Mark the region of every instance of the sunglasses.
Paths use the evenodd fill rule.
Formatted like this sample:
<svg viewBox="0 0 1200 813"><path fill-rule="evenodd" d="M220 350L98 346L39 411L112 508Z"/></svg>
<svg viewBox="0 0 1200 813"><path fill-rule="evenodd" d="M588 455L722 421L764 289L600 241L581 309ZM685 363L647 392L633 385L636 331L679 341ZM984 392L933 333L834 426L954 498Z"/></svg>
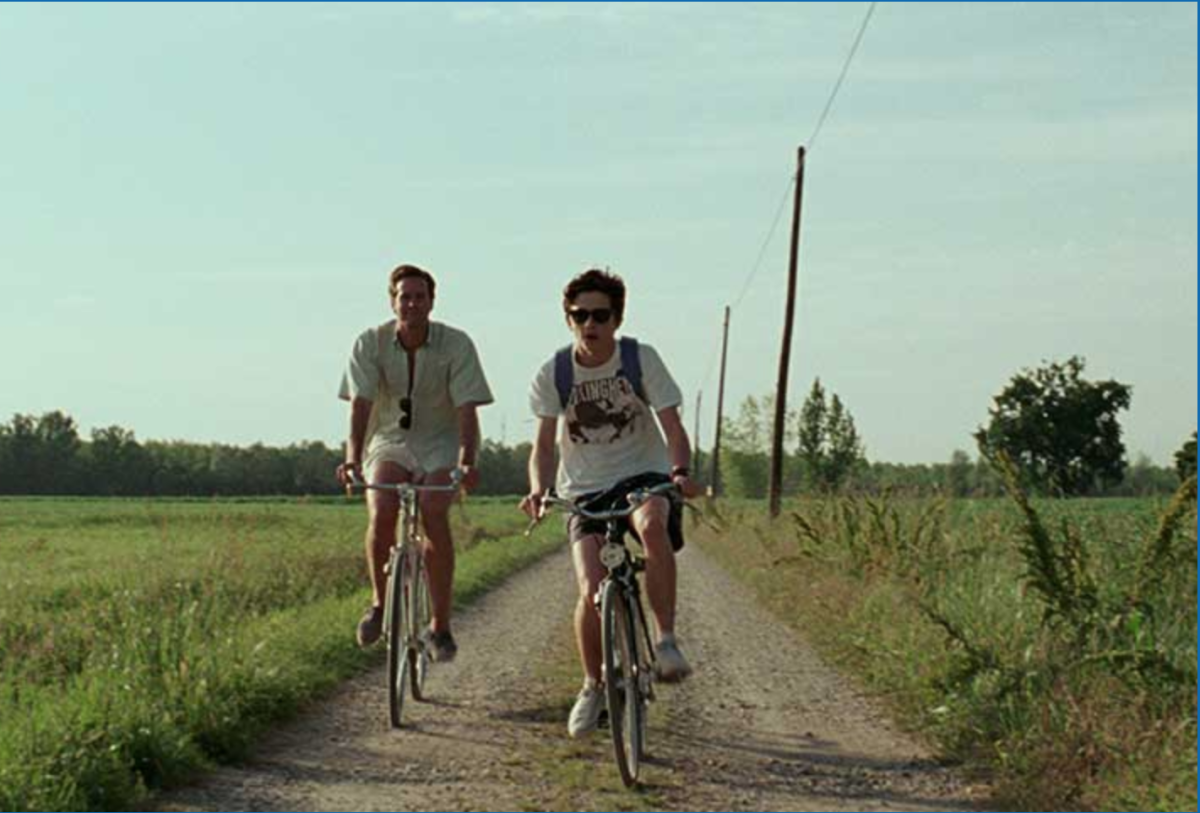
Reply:
<svg viewBox="0 0 1200 813"><path fill-rule="evenodd" d="M608 308L599 308L590 310L583 308L573 308L567 311L569 317L574 324L579 325L585 324L590 317L595 324L605 324L609 322L613 315L612 309Z"/></svg>
<svg viewBox="0 0 1200 813"><path fill-rule="evenodd" d="M412 425L412 412L413 406L411 398L405 397L400 399L399 405L402 413L399 422L400 429L409 430Z"/></svg>

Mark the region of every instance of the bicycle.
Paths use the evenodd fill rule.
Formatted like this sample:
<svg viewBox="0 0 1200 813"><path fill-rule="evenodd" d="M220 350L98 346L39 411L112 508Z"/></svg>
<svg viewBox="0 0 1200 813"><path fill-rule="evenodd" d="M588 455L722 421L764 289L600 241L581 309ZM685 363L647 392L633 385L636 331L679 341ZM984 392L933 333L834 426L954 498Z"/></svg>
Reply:
<svg viewBox="0 0 1200 813"><path fill-rule="evenodd" d="M609 572L602 581L595 600L600 615L605 694L615 757L623 783L628 787L636 785L642 761L646 754L646 719L649 703L655 699L654 687L656 660L637 577L645 568L645 557L634 553L626 546L624 520L652 496L663 495L678 498L678 488L671 482L645 489L639 489L627 495L628 507L603 511L590 511L550 493L541 498L543 509L555 507L584 518L606 522L606 539L600 550L600 561Z"/></svg>
<svg viewBox="0 0 1200 813"><path fill-rule="evenodd" d="M392 727L400 729L406 690L411 690L413 699L419 702L425 699L425 683L431 660L426 634L431 620L431 607L427 574L422 553L422 534L420 530L418 496L421 492L456 492L463 476L460 469L451 471L451 483L446 485L417 485L410 483L368 483L353 479L349 486L352 490L396 492L400 500L400 514L396 544L392 547L385 571L387 575L387 587L384 608L383 635L387 642L389 713Z"/></svg>

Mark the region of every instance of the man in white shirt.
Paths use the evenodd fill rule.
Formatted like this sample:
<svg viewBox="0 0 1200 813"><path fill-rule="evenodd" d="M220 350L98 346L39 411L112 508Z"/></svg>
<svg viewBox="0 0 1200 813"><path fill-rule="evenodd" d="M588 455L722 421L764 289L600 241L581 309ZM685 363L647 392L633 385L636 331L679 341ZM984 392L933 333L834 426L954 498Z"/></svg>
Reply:
<svg viewBox="0 0 1200 813"><path fill-rule="evenodd" d="M574 342L541 367L533 383L529 403L539 423L529 464L530 490L520 507L533 518L538 516L542 497L553 484L559 496L599 510L621 504L629 491L673 480L687 497L701 492L689 477L690 443L679 416L680 391L654 348L615 335L623 319L626 290L620 276L594 268L574 278L564 289L563 308ZM646 590L658 632L656 650L660 679L670 682L684 679L691 671L676 642L674 632L676 593L675 551L683 546L681 506L656 496L639 507L630 518L630 529L640 539L646 555ZM598 559L606 526L571 515L567 522L579 592L575 613L576 635L585 681L569 718L568 731L575 738L595 729L602 706L600 620L593 599L607 571ZM554 464L556 447L559 454L557 473Z"/></svg>
<svg viewBox="0 0 1200 813"><path fill-rule="evenodd" d="M435 281L430 273L414 265L400 265L391 272L388 289L391 306L397 318L365 331L356 339L338 395L351 403L351 420L345 462L336 470L339 481L347 485L352 475L376 483L424 482L431 484L448 484L454 467L463 470L462 486L468 490L478 484L479 474L475 466L480 437L477 408L494 401L475 348L467 333L429 318L434 305ZM428 632L432 658L439 663L454 659L457 649L450 627L455 556L448 515L454 495L445 493L424 493L419 500L427 547L424 552L429 579L433 621ZM366 535L366 550L374 594L373 603L359 623L357 636L360 646L371 646L381 635L386 588L385 565L396 540L399 499L393 492L369 491L367 498L369 520Z"/></svg>

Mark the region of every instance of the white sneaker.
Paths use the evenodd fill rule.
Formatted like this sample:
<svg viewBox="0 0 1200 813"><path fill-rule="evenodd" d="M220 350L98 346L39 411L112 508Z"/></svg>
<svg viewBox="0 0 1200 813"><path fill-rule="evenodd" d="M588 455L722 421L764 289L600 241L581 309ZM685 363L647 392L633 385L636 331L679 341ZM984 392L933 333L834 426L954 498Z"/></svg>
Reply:
<svg viewBox="0 0 1200 813"><path fill-rule="evenodd" d="M692 670L686 659L678 648L673 639L660 642L656 648L656 656L658 679L666 683L677 683L682 681L690 675Z"/></svg>
<svg viewBox="0 0 1200 813"><path fill-rule="evenodd" d="M580 692L570 714L568 725L568 733L573 738L579 738L593 731L597 728L600 715L605 705L605 698L604 693L598 684L587 684Z"/></svg>

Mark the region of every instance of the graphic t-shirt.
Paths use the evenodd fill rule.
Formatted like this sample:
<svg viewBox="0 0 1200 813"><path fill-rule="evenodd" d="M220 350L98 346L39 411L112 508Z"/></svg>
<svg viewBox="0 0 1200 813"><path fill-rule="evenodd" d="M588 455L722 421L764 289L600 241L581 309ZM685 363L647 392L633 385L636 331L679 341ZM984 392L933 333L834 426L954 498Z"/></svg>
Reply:
<svg viewBox="0 0 1200 813"><path fill-rule="evenodd" d="M626 477L648 472L670 473L670 463L666 443L654 413L662 409L679 406L683 400L680 391L658 354L651 346L639 343L643 387L649 406L637 396L628 380L619 375L621 354L617 350L605 364L592 368L582 366L573 358L573 387L564 412L555 383L555 362L553 357L540 369L533 382L530 394L530 406L535 416L559 418L559 444L560 458L556 486L559 495L567 499L607 489Z"/></svg>

